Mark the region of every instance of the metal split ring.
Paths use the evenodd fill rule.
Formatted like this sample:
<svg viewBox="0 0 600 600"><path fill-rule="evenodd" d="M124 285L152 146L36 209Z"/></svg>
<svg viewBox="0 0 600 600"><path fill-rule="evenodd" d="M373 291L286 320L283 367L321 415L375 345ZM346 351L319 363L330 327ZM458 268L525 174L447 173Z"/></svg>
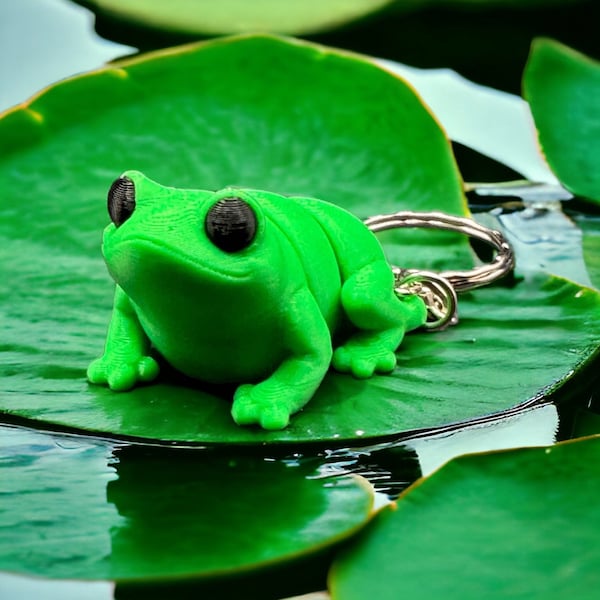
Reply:
<svg viewBox="0 0 600 600"><path fill-rule="evenodd" d="M396 284L395 290L398 295L417 294L424 300L428 310L428 319L424 327L431 331L436 331L458 322L457 309L457 292L466 291L487 285L507 275L514 267L515 262L513 250L508 242L499 231L487 228L468 218L449 215L439 212L423 212L401 211L396 213L371 217L365 220L366 226L374 232L397 228L425 228L456 232L479 240L491 246L496 253L492 262L467 270L456 270L437 273L416 269L404 269L392 266Z"/></svg>

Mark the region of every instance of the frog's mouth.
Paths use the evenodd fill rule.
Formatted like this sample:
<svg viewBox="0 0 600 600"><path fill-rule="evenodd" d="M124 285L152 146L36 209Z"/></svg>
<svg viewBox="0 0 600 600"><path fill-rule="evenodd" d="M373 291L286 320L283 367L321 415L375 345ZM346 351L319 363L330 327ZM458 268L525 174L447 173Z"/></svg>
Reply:
<svg viewBox="0 0 600 600"><path fill-rule="evenodd" d="M126 226L114 231L116 239L105 238L107 255L111 257L108 266L114 279L121 284L138 288L163 282L166 287L176 278L183 285L203 285L214 290L216 286L233 285L242 286L246 283L268 280L269 285L273 286L272 264L277 251L265 236L262 215L259 207L235 194L233 190L228 194L218 197L199 220L180 223L181 235L167 237L153 235L152 231L135 233L131 238L127 234Z"/></svg>
<svg viewBox="0 0 600 600"><path fill-rule="evenodd" d="M145 285L158 285L162 280L166 286L174 278L191 281L220 284L233 283L239 285L255 279L255 274L263 269L259 266L260 258L254 252L240 252L234 257L223 257L223 252L208 244L203 245L202 252L188 253L185 249L170 244L160 239L139 236L135 239L120 244L117 254L113 256L109 268L117 282L132 282L136 280Z"/></svg>

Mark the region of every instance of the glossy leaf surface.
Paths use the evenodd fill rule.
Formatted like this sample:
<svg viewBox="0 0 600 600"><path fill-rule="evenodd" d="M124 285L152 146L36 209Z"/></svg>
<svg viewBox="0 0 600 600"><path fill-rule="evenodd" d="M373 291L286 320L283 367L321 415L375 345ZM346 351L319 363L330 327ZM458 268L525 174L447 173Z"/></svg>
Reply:
<svg viewBox="0 0 600 600"><path fill-rule="evenodd" d="M423 333L409 336L399 354L399 366L392 376L378 376L365 382L343 375L331 374L303 412L295 416L286 431L274 432L236 426L231 420L228 399L177 381L151 385L121 394L86 384L81 365L85 348L91 350L89 342L77 352L71 342L69 354L50 343L46 352L63 365L49 363L47 353L37 353L32 360L25 349L14 349L12 374L4 379L5 393L0 401L6 412L46 422L94 431L147 438L202 443L288 443L326 441L332 443L403 433L475 418L512 407L553 389L571 378L574 372L593 356L600 331L596 316L600 310L598 294L561 280L542 278L510 289L497 288L479 292L462 302L462 323L454 329L434 335ZM17 369L19 363L28 359L31 371L26 378ZM105 324L97 323L95 328L100 338Z"/></svg>
<svg viewBox="0 0 600 600"><path fill-rule="evenodd" d="M416 333L404 341L395 374L362 381L333 373L288 429L276 433L235 426L229 414L230 392L195 386L174 377L121 395L86 383L84 374L87 363L101 352L110 313L112 286L99 255L100 232L107 221L104 196L113 178L127 168L137 168L164 184L212 189L231 183L287 193L302 193L333 201L362 216L402 209L436 209L455 214L465 211L459 178L445 137L407 85L363 60L310 45L259 36L195 46L128 63L58 85L29 105L5 115L0 125L4 147L0 156L0 181L5 192L0 223L3 327L0 408L7 414L56 425L118 435L196 443L342 442L439 427L514 407L559 386L593 356L598 340L598 294L557 279L542 277L520 282L515 286L479 290L461 299L461 325L438 335ZM392 263L438 269L470 266L472 259L465 240L436 232L386 233L380 236Z"/></svg>
<svg viewBox="0 0 600 600"><path fill-rule="evenodd" d="M533 44L530 57L523 76L524 97L529 101L537 129L541 147L549 164L563 184L574 193L600 202L600 173L598 169L598 159L600 148L600 63L589 58L557 42L546 39L538 39Z"/></svg>
<svg viewBox="0 0 600 600"><path fill-rule="evenodd" d="M460 600L487 598L593 598L600 582L597 566L600 555L597 538L600 521L597 500L600 489L597 467L600 456L600 437L550 447L461 457L452 461L430 477L415 484L398 500L396 510L385 509L333 567L330 581L334 600L349 600L375 597L381 600L403 598L437 599L441 597Z"/></svg>
<svg viewBox="0 0 600 600"><path fill-rule="evenodd" d="M123 447L115 449L107 445L2 427L0 477L3 498L0 513L0 571L64 579L105 579L123 581L216 577L272 566L322 550L355 533L370 517L373 498L371 487L358 477L319 478L316 461L293 462L271 461L255 457Z"/></svg>

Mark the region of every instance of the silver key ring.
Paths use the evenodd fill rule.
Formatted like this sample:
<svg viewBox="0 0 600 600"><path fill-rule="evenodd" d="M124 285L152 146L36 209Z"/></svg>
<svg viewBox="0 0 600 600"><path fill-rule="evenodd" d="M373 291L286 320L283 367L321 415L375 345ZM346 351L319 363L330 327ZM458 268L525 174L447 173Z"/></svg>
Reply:
<svg viewBox="0 0 600 600"><path fill-rule="evenodd" d="M401 211L396 213L370 217L364 221L368 228L375 232L398 228L425 228L456 232L479 240L491 246L496 253L492 262L467 270L456 270L437 273L415 269L403 269L392 265L396 286L395 290L398 295L417 294L423 299L428 309L428 319L424 327L430 331L438 331L458 322L457 307L457 292L466 291L487 285L505 276L514 268L515 262L513 250L501 232L487 228L468 218L449 215L441 212L423 212Z"/></svg>

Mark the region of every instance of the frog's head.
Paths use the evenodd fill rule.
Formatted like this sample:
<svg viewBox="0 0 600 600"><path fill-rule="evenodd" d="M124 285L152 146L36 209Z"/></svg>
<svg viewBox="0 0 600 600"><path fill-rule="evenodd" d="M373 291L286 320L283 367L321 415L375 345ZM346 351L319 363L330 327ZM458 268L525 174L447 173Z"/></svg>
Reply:
<svg viewBox="0 0 600 600"><path fill-rule="evenodd" d="M256 286L266 282L271 288L285 262L279 231L267 231L266 221L260 200L260 192L233 188L227 188L218 192L179 189L162 186L136 171L127 171L112 184L108 196L108 208L112 223L105 230L103 240L103 252L110 272L114 279L134 299L150 288L172 289L173 283L178 282L177 287L198 285L203 288L252 283Z"/></svg>

